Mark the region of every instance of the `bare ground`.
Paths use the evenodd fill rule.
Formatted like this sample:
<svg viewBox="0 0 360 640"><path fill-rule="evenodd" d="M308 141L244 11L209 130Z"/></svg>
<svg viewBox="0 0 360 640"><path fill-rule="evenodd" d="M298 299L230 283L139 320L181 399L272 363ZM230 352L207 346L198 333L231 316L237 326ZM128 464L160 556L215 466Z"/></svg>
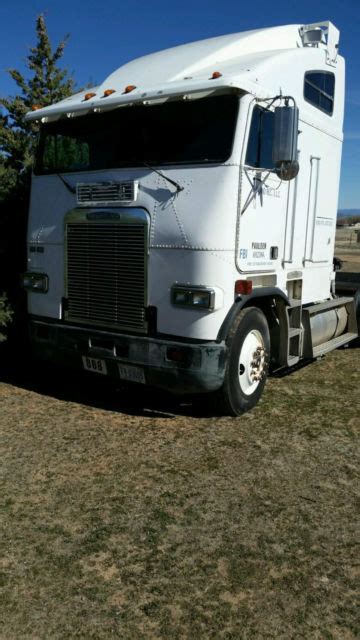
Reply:
<svg viewBox="0 0 360 640"><path fill-rule="evenodd" d="M341 271L351 273L360 273L360 254L355 253L353 254L339 253L338 256L343 261L343 265Z"/></svg>
<svg viewBox="0 0 360 640"><path fill-rule="evenodd" d="M337 229L336 234L335 255L343 260L343 264L342 271L349 272L359 273L360 269L360 242L357 242L357 231L352 227Z"/></svg>
<svg viewBox="0 0 360 640"><path fill-rule="evenodd" d="M59 376L3 365L0 386L1 489L0 634L5 640L28 638L197 638L356 639L359 632L358 587L359 583L358 514L359 501L360 353L358 347L339 351L281 378L271 378L259 407L239 419L213 417L205 397L201 407L140 389L117 390L101 378L64 373Z"/></svg>

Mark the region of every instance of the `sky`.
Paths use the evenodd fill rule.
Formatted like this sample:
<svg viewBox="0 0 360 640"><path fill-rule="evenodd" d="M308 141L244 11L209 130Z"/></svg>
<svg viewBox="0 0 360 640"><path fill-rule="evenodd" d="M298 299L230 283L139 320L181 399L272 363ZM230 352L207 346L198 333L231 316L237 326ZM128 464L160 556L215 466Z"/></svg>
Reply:
<svg viewBox="0 0 360 640"><path fill-rule="evenodd" d="M259 0L252 2L237 0L109 0L102 2L91 0L0 0L0 96L14 95L17 89L7 72L8 67L25 71L25 59L30 46L35 44L35 18L41 13L45 13L50 38L54 47L66 34L71 34L61 63L72 73L78 87L99 83L111 72L129 60L162 49L192 41L240 31L284 24L302 24L330 20L340 29L340 53L345 57L347 68L343 155L339 208L360 208L360 0Z"/></svg>

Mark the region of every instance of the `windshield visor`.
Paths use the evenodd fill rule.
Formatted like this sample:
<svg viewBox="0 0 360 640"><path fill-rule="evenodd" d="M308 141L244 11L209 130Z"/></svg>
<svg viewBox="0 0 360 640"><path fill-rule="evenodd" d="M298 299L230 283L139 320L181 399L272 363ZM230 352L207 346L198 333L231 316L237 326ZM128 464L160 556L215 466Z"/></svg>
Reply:
<svg viewBox="0 0 360 640"><path fill-rule="evenodd" d="M220 95L196 100L167 102L156 106L134 106L121 108L105 113L93 114L42 125L34 170L36 174L44 174L85 171L123 167L137 167L145 164L158 165L167 165L213 163L222 163L231 156L238 110L239 98L235 95Z"/></svg>

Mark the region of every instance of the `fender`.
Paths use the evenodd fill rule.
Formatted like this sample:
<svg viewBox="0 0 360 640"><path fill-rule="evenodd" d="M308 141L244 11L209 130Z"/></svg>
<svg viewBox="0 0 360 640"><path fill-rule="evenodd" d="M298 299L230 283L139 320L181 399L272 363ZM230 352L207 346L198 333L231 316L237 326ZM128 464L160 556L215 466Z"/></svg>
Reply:
<svg viewBox="0 0 360 640"><path fill-rule="evenodd" d="M252 293L248 295L242 295L238 297L230 309L218 332L217 341L220 342L226 339L229 330L235 319L242 309L251 302L261 298L281 298L285 303L285 304L290 306L290 301L284 292L280 289L276 287L259 287L261 288L254 289Z"/></svg>

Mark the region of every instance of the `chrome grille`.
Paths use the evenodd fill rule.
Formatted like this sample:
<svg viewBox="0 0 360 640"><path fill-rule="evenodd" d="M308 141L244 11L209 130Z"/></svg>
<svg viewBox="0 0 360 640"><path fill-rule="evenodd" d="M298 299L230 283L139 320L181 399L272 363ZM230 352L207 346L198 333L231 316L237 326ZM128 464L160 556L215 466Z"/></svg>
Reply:
<svg viewBox="0 0 360 640"><path fill-rule="evenodd" d="M77 223L67 224L67 308L66 319L83 323L91 323L140 331L146 331L145 311L146 251L146 225L133 223L121 224Z"/></svg>
<svg viewBox="0 0 360 640"><path fill-rule="evenodd" d="M77 200L77 204L83 206L91 206L104 205L117 203L132 202L136 201L137 195L138 183L135 181L128 181L124 182L108 182L86 183L78 183L76 186Z"/></svg>

